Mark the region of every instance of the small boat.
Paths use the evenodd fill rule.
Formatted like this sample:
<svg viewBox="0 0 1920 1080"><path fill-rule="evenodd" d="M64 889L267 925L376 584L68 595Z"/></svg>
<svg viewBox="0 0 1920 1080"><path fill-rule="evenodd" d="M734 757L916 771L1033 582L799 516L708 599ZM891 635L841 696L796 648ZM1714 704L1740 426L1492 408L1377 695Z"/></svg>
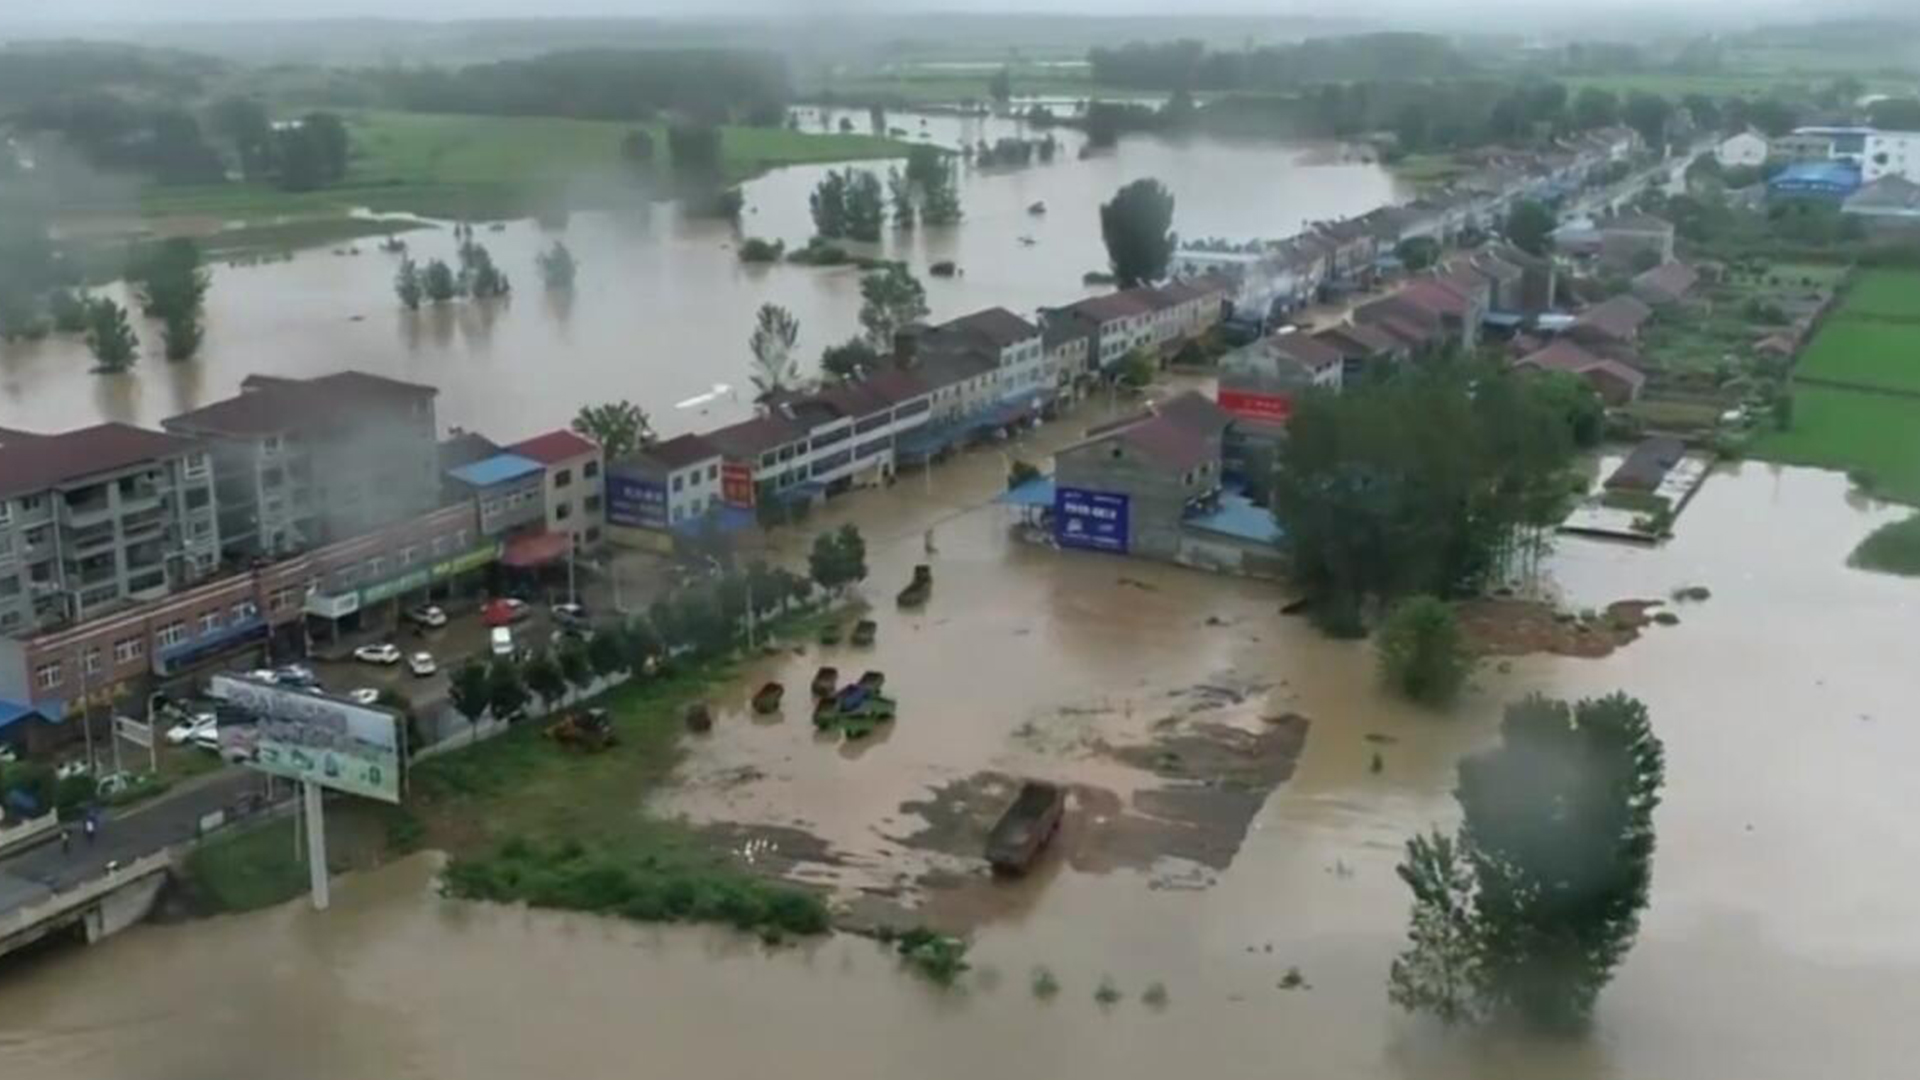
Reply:
<svg viewBox="0 0 1920 1080"><path fill-rule="evenodd" d="M1031 215L1044 215L1048 211L1044 201L1036 201L1027 208L1027 212Z"/></svg>
<svg viewBox="0 0 1920 1080"><path fill-rule="evenodd" d="M709 732L714 724L710 708L706 702L695 702L688 706L684 714L684 721L688 731L699 732Z"/></svg>
<svg viewBox="0 0 1920 1080"><path fill-rule="evenodd" d="M778 682L767 682L756 691L752 699L752 707L755 712L763 715L773 713L780 708L784 695L784 686Z"/></svg>
<svg viewBox="0 0 1920 1080"><path fill-rule="evenodd" d="M833 696L837 687L838 671L836 667L830 666L824 666L819 668L812 681L810 688L812 695L816 700L829 699Z"/></svg>
<svg viewBox="0 0 1920 1080"><path fill-rule="evenodd" d="M943 260L933 263L929 268L929 273L935 277L948 278L956 276L958 269L956 263L950 260Z"/></svg>
<svg viewBox="0 0 1920 1080"><path fill-rule="evenodd" d="M850 638L851 645L860 646L871 646L875 641L877 634L877 623L870 619L863 619L856 623Z"/></svg>
<svg viewBox="0 0 1920 1080"><path fill-rule="evenodd" d="M1029 235L1023 235L1017 238L1019 243L1023 246L1033 246L1038 243L1035 238Z"/></svg>

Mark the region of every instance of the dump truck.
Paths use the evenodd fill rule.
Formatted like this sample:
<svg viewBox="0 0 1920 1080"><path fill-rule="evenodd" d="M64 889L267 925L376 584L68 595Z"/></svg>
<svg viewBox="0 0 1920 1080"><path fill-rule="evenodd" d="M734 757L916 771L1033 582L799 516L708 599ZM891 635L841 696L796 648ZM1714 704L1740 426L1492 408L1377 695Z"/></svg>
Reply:
<svg viewBox="0 0 1920 1080"><path fill-rule="evenodd" d="M1015 799L988 834L985 853L995 872L1012 875L1025 873L1055 835L1064 815L1066 791L1058 785L1043 781L1025 781Z"/></svg>

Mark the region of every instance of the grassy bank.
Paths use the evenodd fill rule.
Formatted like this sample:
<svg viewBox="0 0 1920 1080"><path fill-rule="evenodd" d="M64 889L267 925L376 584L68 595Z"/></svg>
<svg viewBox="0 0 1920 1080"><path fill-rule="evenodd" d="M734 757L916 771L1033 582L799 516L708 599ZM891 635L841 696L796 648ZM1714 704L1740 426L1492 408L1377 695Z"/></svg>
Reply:
<svg viewBox="0 0 1920 1080"><path fill-rule="evenodd" d="M1920 514L1915 514L1902 521L1882 526L1860 543L1849 559L1849 565L1863 569L1906 576L1920 576Z"/></svg>
<svg viewBox="0 0 1920 1080"><path fill-rule="evenodd" d="M185 866L188 878L213 908L237 913L280 904L305 892L309 885L306 860L294 858L294 818L283 817L268 824L212 840L190 853Z"/></svg>
<svg viewBox="0 0 1920 1080"><path fill-rule="evenodd" d="M352 208L440 217L492 218L524 215L558 199L591 204L634 191L620 153L622 139L637 128L653 135L657 172L665 176L672 166L664 126L542 117L513 117L365 111L346 114L354 155L344 182L318 191L293 193L263 183L146 187L139 192L137 206L79 206L76 213L123 216L136 209L139 217L190 223L197 219L213 225L240 220L263 227L324 219L338 222ZM859 134L819 134L775 128L725 127L721 136L723 180L733 184L779 166L905 156L906 143ZM335 231L317 243L367 234Z"/></svg>
<svg viewBox="0 0 1920 1080"><path fill-rule="evenodd" d="M1448 183L1472 171L1470 166L1463 163L1450 154L1408 154L1388 165L1388 169L1399 180L1418 185L1438 185Z"/></svg>

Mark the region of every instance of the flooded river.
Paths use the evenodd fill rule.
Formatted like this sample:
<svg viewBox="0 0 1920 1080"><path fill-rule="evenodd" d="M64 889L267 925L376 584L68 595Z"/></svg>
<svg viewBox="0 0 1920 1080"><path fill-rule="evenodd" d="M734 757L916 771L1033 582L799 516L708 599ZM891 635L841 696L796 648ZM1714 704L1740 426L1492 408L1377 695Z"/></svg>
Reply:
<svg viewBox="0 0 1920 1080"><path fill-rule="evenodd" d="M785 304L802 322L798 356L809 369L823 347L858 333L858 271L740 264L734 250L742 234L802 245L812 232L807 197L829 166L780 169L745 186L746 207L738 232L727 223L683 219L669 204L638 216L576 215L563 233L547 233L524 221L477 235L517 285L510 301L404 312L391 289L397 256L380 254L373 239L359 242L357 257L307 250L287 262L213 270L206 341L197 360L171 366L160 356L158 326L141 325L145 358L125 377L96 377L83 343L74 338L0 345L0 424L53 430L106 418L147 424L235 391L246 374L314 375L349 366L440 386L441 420L509 439L568 421L585 402L628 397L648 409L665 436L742 417L751 407L747 392L696 414L671 407L723 383L745 389L753 313L762 302ZM1186 236L1281 237L1308 221L1361 213L1401 195L1393 179L1377 166L1339 163L1326 146L1126 138L1115 151L1079 160L1080 135L1063 129L1064 146L1053 163L1021 169L962 169L963 224L888 235L878 253L905 259L926 283L932 315L943 319L995 304L1025 312L1083 296L1082 273L1106 267L1096 208L1126 182L1157 176L1176 196L1175 229ZM948 147L1027 131L1010 121L894 113L889 122ZM577 288L566 298L542 291L534 257L558 236L582 262ZM455 258L452 234L445 229L408 236L416 259ZM958 262L962 277L928 278L927 266L942 259ZM1044 217L1027 213L1036 201L1049 207Z"/></svg>
<svg viewBox="0 0 1920 1080"><path fill-rule="evenodd" d="M1911 1075L1910 1012L1920 1001L1920 953L1910 868L1920 863L1920 803L1909 774L1920 749L1910 645L1920 633L1920 584L1846 569L1849 548L1894 512L1853 501L1841 475L1746 464L1714 475L1658 550L1565 540L1548 571L1575 607L1704 584L1713 594L1604 660L1531 657L1486 673L1454 718L1416 714L1379 694L1366 646L1326 641L1278 611L1271 588L1098 556L1066 556L1011 544L1004 509L980 505L1003 464L990 452L950 467L930 491L913 481L837 503L820 527L852 514L867 523L876 598L897 588L934 530L935 595L923 614L902 616L883 603L873 659L842 653L842 664L884 666L904 708L894 733L857 754L816 742L801 717L757 724L728 710L658 806L690 817L805 829L842 853L853 882L882 873L916 824L900 805L983 769L1062 776L1119 789L1141 780L1102 749L1145 736L1199 684L1248 688L1209 712L1223 725L1259 728L1276 712L1311 721L1297 769L1258 808L1228 867L1055 865L1021 888L942 891L971 905L934 915L974 927L973 971L946 993L903 973L879 946L853 936L771 951L736 935L439 900L425 858L341 880L325 917L300 906L182 926L140 927L99 947L48 954L0 978L0 1075L9 1079L698 1076L711 1078L916 1076L1483 1078L1894 1077ZM1647 700L1669 756L1652 898L1638 945L1601 1001L1593 1034L1570 1042L1444 1031L1396 1012L1385 1000L1385 968L1402 941L1407 899L1391 870L1406 834L1451 819L1454 763L1490 737L1500 703L1531 688L1574 697L1619 689ZM1060 996L1037 1002L1028 988L1036 964L1058 976ZM1125 995L1109 1008L1092 1000L1103 977ZM1163 1007L1140 1000L1154 981L1167 988ZM1278 988L1291 966L1309 986Z"/></svg>

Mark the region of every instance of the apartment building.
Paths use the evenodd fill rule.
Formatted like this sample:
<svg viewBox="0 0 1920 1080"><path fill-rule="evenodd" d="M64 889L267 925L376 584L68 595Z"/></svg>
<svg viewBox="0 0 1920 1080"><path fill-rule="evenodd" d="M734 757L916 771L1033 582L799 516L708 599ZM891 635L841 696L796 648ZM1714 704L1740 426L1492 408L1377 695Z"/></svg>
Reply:
<svg viewBox="0 0 1920 1080"><path fill-rule="evenodd" d="M136 601L155 598L210 573L217 564L220 540L214 505L214 480L207 450L196 441L111 422L52 436L0 429L0 636L15 636L83 620Z"/></svg>
<svg viewBox="0 0 1920 1080"><path fill-rule="evenodd" d="M243 381L241 394L163 421L169 432L206 443L215 475L221 552L229 557L281 556L368 531L437 507L441 489L432 388L354 371L303 380L254 375Z"/></svg>
<svg viewBox="0 0 1920 1080"><path fill-rule="evenodd" d="M585 553L600 545L606 522L603 474L604 456L598 444L576 432L561 428L512 445L509 451L540 463L545 469L546 530L566 535L574 551Z"/></svg>

